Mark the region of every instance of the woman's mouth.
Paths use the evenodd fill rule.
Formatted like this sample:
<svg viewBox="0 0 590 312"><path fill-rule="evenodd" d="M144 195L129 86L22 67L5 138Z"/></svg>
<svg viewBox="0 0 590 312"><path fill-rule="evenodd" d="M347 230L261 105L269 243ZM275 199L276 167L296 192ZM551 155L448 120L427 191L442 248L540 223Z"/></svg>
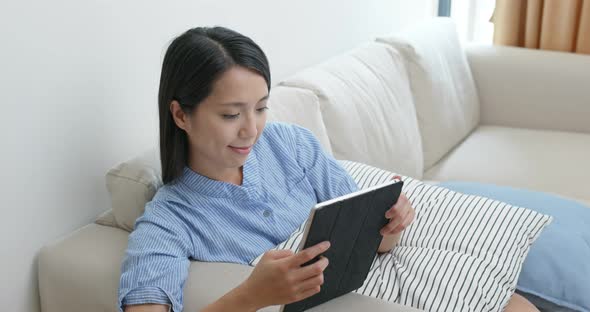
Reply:
<svg viewBox="0 0 590 312"><path fill-rule="evenodd" d="M233 151L239 154L244 155L248 154L251 150L252 146L244 147L239 147L229 146Z"/></svg>

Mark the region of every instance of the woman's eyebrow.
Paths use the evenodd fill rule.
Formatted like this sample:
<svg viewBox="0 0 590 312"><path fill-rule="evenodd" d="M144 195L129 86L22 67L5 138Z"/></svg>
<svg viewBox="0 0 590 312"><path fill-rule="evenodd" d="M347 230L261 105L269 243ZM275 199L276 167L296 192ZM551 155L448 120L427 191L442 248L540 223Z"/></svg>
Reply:
<svg viewBox="0 0 590 312"><path fill-rule="evenodd" d="M246 103L242 102L229 102L227 103L223 103L220 105L229 106L236 106L240 107L246 105ZM269 98L269 94L267 94L258 101L258 103L259 103L263 101L268 99Z"/></svg>

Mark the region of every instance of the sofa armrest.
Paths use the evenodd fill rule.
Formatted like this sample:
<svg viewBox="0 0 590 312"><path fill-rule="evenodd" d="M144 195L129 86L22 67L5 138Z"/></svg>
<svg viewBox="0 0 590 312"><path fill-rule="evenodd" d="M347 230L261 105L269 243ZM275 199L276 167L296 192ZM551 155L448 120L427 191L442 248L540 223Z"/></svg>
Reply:
<svg viewBox="0 0 590 312"><path fill-rule="evenodd" d="M119 281L121 260L127 245L128 232L117 228L95 224L89 224L43 247L38 254L38 278L41 310L45 312L72 312L76 311L97 312L116 312L117 292Z"/></svg>
<svg viewBox="0 0 590 312"><path fill-rule="evenodd" d="M466 47L466 52L478 91L481 105L481 124L526 128L582 132L590 133L590 56L569 53L533 50L520 48L485 45L470 45Z"/></svg>

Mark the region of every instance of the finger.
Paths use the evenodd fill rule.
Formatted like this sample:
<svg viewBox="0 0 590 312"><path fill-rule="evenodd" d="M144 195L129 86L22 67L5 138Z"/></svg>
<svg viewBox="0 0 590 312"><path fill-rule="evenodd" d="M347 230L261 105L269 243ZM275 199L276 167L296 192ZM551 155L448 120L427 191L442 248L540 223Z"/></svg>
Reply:
<svg viewBox="0 0 590 312"><path fill-rule="evenodd" d="M320 286L324 283L324 278L323 274L318 274L302 282L297 286L298 292L303 292L312 288L314 288Z"/></svg>
<svg viewBox="0 0 590 312"><path fill-rule="evenodd" d="M391 235L394 229L398 227L400 223L401 222L397 219L396 219L394 220L393 220L385 226L380 230L380 234L384 236L387 235Z"/></svg>
<svg viewBox="0 0 590 312"><path fill-rule="evenodd" d="M406 196L401 196L397 204L396 202L395 209L397 210L398 214L398 216L403 216L407 215L408 211L412 209L411 203L409 201Z"/></svg>
<svg viewBox="0 0 590 312"><path fill-rule="evenodd" d="M400 226L406 220L413 210L410 204L408 202L408 204L403 207L405 208L399 209L404 211L402 212L398 212L396 216L392 219L391 219L389 223L380 230L381 235L387 235L394 234L396 228Z"/></svg>
<svg viewBox="0 0 590 312"><path fill-rule="evenodd" d="M402 193L395 204L388 210L386 212L385 217L389 219L395 218L397 214L398 215L404 211L404 208L409 202L406 196Z"/></svg>
<svg viewBox="0 0 590 312"><path fill-rule="evenodd" d="M400 232L406 229L413 221L415 217L415 210L412 209L412 210L400 225L397 226L392 232L395 234Z"/></svg>
<svg viewBox="0 0 590 312"><path fill-rule="evenodd" d="M394 228L400 224L407 216L412 209L412 207L408 204L405 205L397 208L396 207L396 212L389 216L391 216L390 220L386 226L384 228L386 227L390 229L390 230Z"/></svg>
<svg viewBox="0 0 590 312"><path fill-rule="evenodd" d="M400 175L396 175L392 177L391 180L400 179L401 181L401 176Z"/></svg>
<svg viewBox="0 0 590 312"><path fill-rule="evenodd" d="M402 193L395 204L386 212L386 217L391 219L392 218L399 217L400 215L404 216L409 207L411 207L410 203L406 196Z"/></svg>
<svg viewBox="0 0 590 312"><path fill-rule="evenodd" d="M401 193L395 205L393 206L404 205L409 204L409 200L408 199L405 195L404 193Z"/></svg>
<svg viewBox="0 0 590 312"><path fill-rule="evenodd" d="M325 241L320 243L313 246L307 248L299 252L292 257L292 264L295 266L300 266L305 263L313 259L317 256L329 249L331 242Z"/></svg>
<svg viewBox="0 0 590 312"><path fill-rule="evenodd" d="M395 209L395 205L390 208L390 209L386 211L385 216L388 219L392 219L395 215L396 210Z"/></svg>
<svg viewBox="0 0 590 312"><path fill-rule="evenodd" d="M303 281L323 273L323 272L329 264L329 260L326 257L322 256L320 260L312 264L302 267L296 271L295 271L294 275L296 281Z"/></svg>

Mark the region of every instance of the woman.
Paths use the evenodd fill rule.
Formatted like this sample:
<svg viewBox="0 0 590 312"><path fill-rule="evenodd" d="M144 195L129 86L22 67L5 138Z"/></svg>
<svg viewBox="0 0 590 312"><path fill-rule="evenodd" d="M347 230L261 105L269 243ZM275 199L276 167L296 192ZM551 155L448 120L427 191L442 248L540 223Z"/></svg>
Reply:
<svg viewBox="0 0 590 312"><path fill-rule="evenodd" d="M260 47L247 37L225 28L193 28L175 39L168 48L163 63L159 92L160 152L164 185L146 206L144 213L136 222L123 263L119 292L119 308L126 311L182 311L183 289L191 260L247 264L259 254L265 253L248 278L236 288L206 307L203 311L255 311L264 307L298 301L318 293L323 282L323 270L328 266L328 259L324 258L308 266L300 265L329 249L329 242L324 242L295 254L287 250L268 251L287 238L308 217L309 209L319 202L356 191L358 187L344 169L330 156L326 154L310 131L294 125L266 123L267 102L271 83L268 61ZM388 252L399 241L400 233L414 220L414 210L403 194L397 204L385 213L390 222L380 231L384 237L378 252Z"/></svg>

